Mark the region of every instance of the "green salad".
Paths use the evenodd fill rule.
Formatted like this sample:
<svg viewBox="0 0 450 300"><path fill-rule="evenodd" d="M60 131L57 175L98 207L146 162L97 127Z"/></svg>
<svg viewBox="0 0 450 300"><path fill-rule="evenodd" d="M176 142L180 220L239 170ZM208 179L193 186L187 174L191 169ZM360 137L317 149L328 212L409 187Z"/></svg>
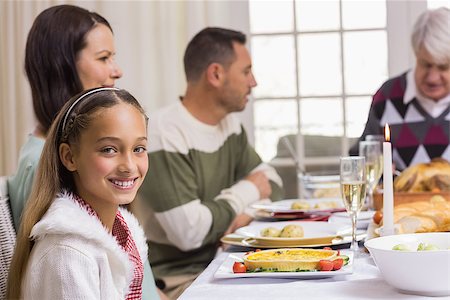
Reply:
<svg viewBox="0 0 450 300"><path fill-rule="evenodd" d="M392 250L403 251L423 251L440 250L444 250L446 249L442 249L435 245L421 242L421 244L420 242L415 250L412 246L404 244L398 244L392 247ZM448 249L450 250L450 246Z"/></svg>

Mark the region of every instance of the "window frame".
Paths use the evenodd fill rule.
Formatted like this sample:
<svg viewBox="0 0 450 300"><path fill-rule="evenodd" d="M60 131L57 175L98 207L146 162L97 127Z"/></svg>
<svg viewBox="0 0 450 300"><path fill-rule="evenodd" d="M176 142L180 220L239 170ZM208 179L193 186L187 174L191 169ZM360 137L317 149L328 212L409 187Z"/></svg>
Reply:
<svg viewBox="0 0 450 300"><path fill-rule="evenodd" d="M300 164L300 168L304 170L307 166L322 165L337 165L339 161L339 156L315 157L305 157L304 143L304 138L301 132L300 111L301 98L322 98L325 96L301 96L300 91L298 72L299 67L298 54L298 37L301 35L315 33L338 33L340 38L341 56L341 61L344 62L344 45L343 41L345 32L353 32L383 30L386 32L387 40L387 58L388 78L397 75L414 66L415 59L410 44L410 34L412 26L417 18L423 11L427 9L427 0L409 1L386 0L386 27L373 28L367 29L342 29L342 6L340 3L340 28L336 30L302 31L297 31L295 1L292 2L292 11L294 18L293 30L288 32L266 33L251 33L249 28L249 41L256 36L267 36L284 34L288 34L294 37L295 57L295 63L296 95L293 97L263 97L253 98L254 103L259 100L292 99L296 101L297 107L297 117L298 115L296 146L298 160ZM342 91L340 95L331 95L334 97L341 97L342 101L343 117L343 135L341 138L341 155L346 155L351 146L347 134L346 103L345 98L350 97L367 96L372 97L373 93L369 94L346 94L345 88L345 64L341 63L342 84ZM295 161L291 158L274 158L269 162L275 166L295 166ZM255 126L253 122L253 103L249 107L252 123L252 128L249 140L254 141L255 136L254 132Z"/></svg>

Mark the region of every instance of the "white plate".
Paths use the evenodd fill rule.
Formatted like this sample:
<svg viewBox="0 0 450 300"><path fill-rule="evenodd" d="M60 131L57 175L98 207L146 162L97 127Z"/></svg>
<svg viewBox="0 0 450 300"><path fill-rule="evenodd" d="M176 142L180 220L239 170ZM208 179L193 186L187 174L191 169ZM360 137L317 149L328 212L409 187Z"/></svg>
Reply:
<svg viewBox="0 0 450 300"><path fill-rule="evenodd" d="M230 245L243 247L247 248L264 249L273 249L283 247L310 248L349 244L351 241L351 236L345 236L341 238L322 239L318 239L300 240L298 242L288 243L264 242L265 241L252 240L252 238L244 237L240 235L233 234L229 234L221 238L222 243ZM361 231L357 231L357 240L360 241L366 238L367 235L365 230Z"/></svg>
<svg viewBox="0 0 450 300"><path fill-rule="evenodd" d="M351 226L344 224L334 224L326 222L290 221L283 222L255 222L247 226L237 229L235 233L247 237L254 238L261 242L275 242L286 243L286 242L298 244L304 242L310 243L314 239L325 239L329 238L331 240L333 237L347 235L351 233ZM260 231L268 227L273 227L281 230L286 226L294 224L302 227L305 235L301 238L292 238L270 237L261 237Z"/></svg>
<svg viewBox="0 0 450 300"><path fill-rule="evenodd" d="M281 213L297 213L301 212L308 213L312 213L329 212L338 211L344 209L343 201L339 198L322 198L318 199L290 199L273 202L269 203L261 204L256 204L252 205L253 208L265 210L270 212ZM304 201L310 204L311 208L307 209L291 209L292 204L297 201ZM337 206L334 208L328 208L322 209L314 208L315 205L322 203L326 203L328 202L334 202Z"/></svg>
<svg viewBox="0 0 450 300"><path fill-rule="evenodd" d="M342 255L346 255L350 257L349 262L347 265L336 271L327 271L305 272L266 272L244 273L233 273L233 270L232 270L234 262L239 261L241 262L243 257L245 253L241 252L237 253L232 253L226 258L222 264L214 274L214 278L220 279L239 278L263 277L270 278L291 278L304 279L323 278L342 275L347 275L353 273L353 257L351 251L341 251Z"/></svg>
<svg viewBox="0 0 450 300"><path fill-rule="evenodd" d="M372 220L373 215L376 211L362 211L358 214L357 221L357 228L360 229L367 229L367 228L369 224ZM349 214L346 212L337 212L332 214L328 220L329 223L342 224L350 225L351 227L351 220Z"/></svg>

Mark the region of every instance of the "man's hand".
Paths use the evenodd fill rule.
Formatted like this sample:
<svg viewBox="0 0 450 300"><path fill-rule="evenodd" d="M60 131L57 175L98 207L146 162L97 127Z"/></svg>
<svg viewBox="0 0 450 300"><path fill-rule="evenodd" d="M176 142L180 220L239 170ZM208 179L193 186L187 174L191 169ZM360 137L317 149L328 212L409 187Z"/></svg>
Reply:
<svg viewBox="0 0 450 300"><path fill-rule="evenodd" d="M250 181L254 184L255 184L260 194L260 199L270 198L269 197L272 192L268 177L267 177L263 171L258 171L248 175L245 179L246 180Z"/></svg>
<svg viewBox="0 0 450 300"><path fill-rule="evenodd" d="M233 220L228 228L225 232L224 235L226 235L235 232L235 230L244 226L247 226L253 219L252 217L244 213L236 216L234 220Z"/></svg>

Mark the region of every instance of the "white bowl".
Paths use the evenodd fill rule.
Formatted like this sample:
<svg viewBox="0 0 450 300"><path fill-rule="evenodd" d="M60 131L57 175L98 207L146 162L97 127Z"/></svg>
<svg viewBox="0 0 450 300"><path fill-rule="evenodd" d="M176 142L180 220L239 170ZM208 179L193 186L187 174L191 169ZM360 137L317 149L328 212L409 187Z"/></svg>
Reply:
<svg viewBox="0 0 450 300"><path fill-rule="evenodd" d="M384 236L372 239L365 242L365 246L370 252L384 279L388 284L396 288L402 293L430 296L450 296L450 232L437 232L435 233L424 233ZM391 250L395 245L404 244L416 250L419 243L426 243L434 245L443 250L421 251L407 251Z"/></svg>

